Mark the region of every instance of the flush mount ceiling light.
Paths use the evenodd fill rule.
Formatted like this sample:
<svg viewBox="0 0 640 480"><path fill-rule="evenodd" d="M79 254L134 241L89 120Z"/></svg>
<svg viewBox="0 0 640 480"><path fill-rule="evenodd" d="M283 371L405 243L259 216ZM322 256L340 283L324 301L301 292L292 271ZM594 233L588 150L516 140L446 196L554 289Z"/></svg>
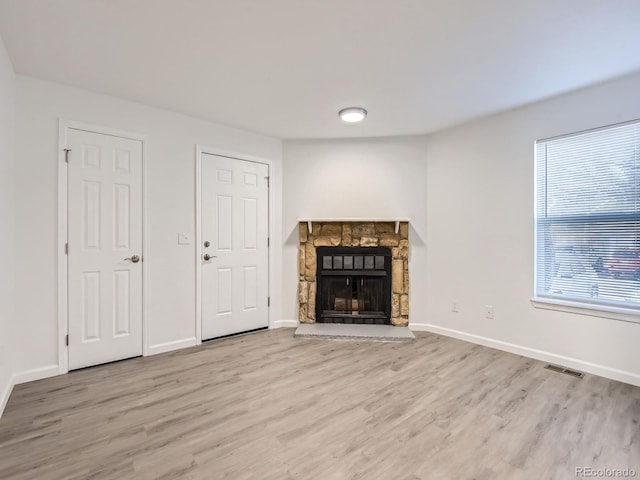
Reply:
<svg viewBox="0 0 640 480"><path fill-rule="evenodd" d="M367 116L367 112L364 108L356 107L349 107L351 108L346 108L339 111L339 117L344 121L350 123L356 123L362 121Z"/></svg>

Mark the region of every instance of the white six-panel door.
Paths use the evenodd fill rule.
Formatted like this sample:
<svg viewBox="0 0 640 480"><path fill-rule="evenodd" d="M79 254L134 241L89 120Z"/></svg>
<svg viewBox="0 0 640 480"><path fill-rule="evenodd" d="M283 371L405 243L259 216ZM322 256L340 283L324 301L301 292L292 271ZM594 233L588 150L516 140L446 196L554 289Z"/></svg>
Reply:
<svg viewBox="0 0 640 480"><path fill-rule="evenodd" d="M202 166L201 187L202 263L202 336L203 340L251 330L268 326L268 165L203 153L201 158Z"/></svg>
<svg viewBox="0 0 640 480"><path fill-rule="evenodd" d="M70 150L68 169L68 236L69 368L74 369L140 355L142 354L142 257L143 234L142 211L142 141L73 129L69 129L67 143Z"/></svg>

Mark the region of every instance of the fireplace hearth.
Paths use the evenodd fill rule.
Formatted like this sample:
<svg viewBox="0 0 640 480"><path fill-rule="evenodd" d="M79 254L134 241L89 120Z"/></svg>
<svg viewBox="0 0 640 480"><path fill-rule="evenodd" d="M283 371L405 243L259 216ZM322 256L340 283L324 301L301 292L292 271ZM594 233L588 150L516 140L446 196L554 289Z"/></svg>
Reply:
<svg viewBox="0 0 640 480"><path fill-rule="evenodd" d="M317 257L316 322L321 323L372 324L391 324L391 269L392 253L389 247L317 247Z"/></svg>

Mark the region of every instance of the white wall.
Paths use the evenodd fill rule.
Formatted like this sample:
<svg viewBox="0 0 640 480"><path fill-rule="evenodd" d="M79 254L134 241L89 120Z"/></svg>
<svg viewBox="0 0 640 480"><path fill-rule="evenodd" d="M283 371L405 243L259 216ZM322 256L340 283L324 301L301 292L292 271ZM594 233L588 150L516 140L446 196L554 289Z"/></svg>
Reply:
<svg viewBox="0 0 640 480"><path fill-rule="evenodd" d="M56 373L58 362L57 329L57 269L56 264L58 118L144 134L148 137L148 156L150 248L145 254L145 265L149 270L149 330L148 335L150 352L155 352L187 345L195 341L195 244L183 246L177 244L178 232L188 232L195 239L195 145L199 144L272 160L274 164L273 189L278 193L281 183L281 140L234 129L163 110L28 77L17 76L16 150L16 215L15 228L18 241L14 253L22 259L16 275L17 301L16 344L20 346L15 356L15 368L19 373L18 382ZM272 223L276 234L272 238L276 254L272 277L278 279L281 261L277 247L280 243L280 196L276 194ZM272 319L280 318L279 306L276 301L272 306ZM272 282L272 289L279 293L279 282Z"/></svg>
<svg viewBox="0 0 640 480"><path fill-rule="evenodd" d="M640 118L640 75L634 75L441 132L428 137L427 204L427 285L412 284L413 291L426 296L426 328L540 358L558 362L640 385L640 324L534 308L530 302L533 293L534 177L533 150L534 140ZM486 303L495 306L495 319L484 319L483 307ZM449 312L451 299L459 300L460 313Z"/></svg>
<svg viewBox="0 0 640 480"><path fill-rule="evenodd" d="M285 242L283 254L283 318L287 320L297 320L297 247L298 243L297 218L332 218L357 217L361 218L410 217L410 276L411 280L410 303L410 322L420 319L426 310L424 296L420 294L426 282L426 254L424 242L426 235L426 137L389 137L369 139L284 141L283 153L283 237Z"/></svg>
<svg viewBox="0 0 640 480"><path fill-rule="evenodd" d="M13 295L13 276L15 261L13 226L14 210L14 197L13 178L14 160L13 155L15 84L15 74L1 38L0 39L0 222L2 234L0 238L0 416L12 387L12 362L10 349L12 348L11 325L15 318Z"/></svg>

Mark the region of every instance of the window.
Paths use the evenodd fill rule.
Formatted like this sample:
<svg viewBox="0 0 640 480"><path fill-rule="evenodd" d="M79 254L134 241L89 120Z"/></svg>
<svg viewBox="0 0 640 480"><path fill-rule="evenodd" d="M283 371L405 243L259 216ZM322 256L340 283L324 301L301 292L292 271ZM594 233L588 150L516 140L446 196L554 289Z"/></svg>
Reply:
<svg viewBox="0 0 640 480"><path fill-rule="evenodd" d="M631 309L640 313L640 122L633 122L536 142L536 238L535 297L539 300L567 302L572 305L603 310Z"/></svg>

